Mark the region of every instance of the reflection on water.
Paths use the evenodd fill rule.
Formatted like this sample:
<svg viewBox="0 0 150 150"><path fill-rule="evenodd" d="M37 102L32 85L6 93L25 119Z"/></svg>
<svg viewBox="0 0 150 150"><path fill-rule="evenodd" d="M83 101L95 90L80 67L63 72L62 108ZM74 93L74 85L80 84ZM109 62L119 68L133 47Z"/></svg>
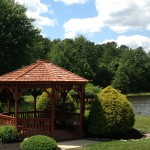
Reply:
<svg viewBox="0 0 150 150"><path fill-rule="evenodd" d="M128 98L131 103L135 114L146 115L150 115L150 96L142 96L138 97L128 97Z"/></svg>

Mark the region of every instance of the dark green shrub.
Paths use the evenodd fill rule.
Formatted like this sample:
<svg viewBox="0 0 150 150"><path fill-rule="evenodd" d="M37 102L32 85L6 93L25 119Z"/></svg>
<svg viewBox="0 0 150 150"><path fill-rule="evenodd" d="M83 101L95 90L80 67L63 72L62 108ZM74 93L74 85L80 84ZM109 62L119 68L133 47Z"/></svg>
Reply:
<svg viewBox="0 0 150 150"><path fill-rule="evenodd" d="M101 134L105 134L104 127L105 123L106 125L106 120L103 118L105 118L104 113L104 111L98 98L95 98L92 103L90 112L88 118L87 116L88 120L89 121L86 121L88 125L88 134L93 135L91 136L96 136ZM104 119L101 119L102 118Z"/></svg>
<svg viewBox="0 0 150 150"><path fill-rule="evenodd" d="M23 150L55 150L57 149L57 145L55 140L54 140L50 137L42 135L34 135L36 136L32 136L24 140L20 145L20 149Z"/></svg>
<svg viewBox="0 0 150 150"><path fill-rule="evenodd" d="M0 143L11 143L16 141L17 140L17 136L18 136L17 130L14 126L10 125L2 125L4 126L0 126Z"/></svg>
<svg viewBox="0 0 150 150"><path fill-rule="evenodd" d="M95 125L93 125L93 129L91 131L89 127L89 131L91 134L98 135L106 136L119 135L127 134L129 130L133 127L134 123L134 115L133 110L129 102L126 97L115 89L110 86L108 86L108 87L104 89L98 94L98 99L100 100L101 106L99 103L99 107L101 108L98 108L98 102L96 102L97 104L93 104L92 108L91 108L91 113L94 111L92 109L97 109L95 111L95 116L91 114L89 116L90 117L95 120ZM95 119L96 117L97 115L97 119ZM90 123L89 126L90 128ZM96 132L97 129L97 134Z"/></svg>
<svg viewBox="0 0 150 150"><path fill-rule="evenodd" d="M45 110L46 111L51 109L51 101L47 93L45 92L42 93L42 94L37 101L37 102L36 106L37 110ZM49 90L47 91L51 93L51 89L47 89Z"/></svg>
<svg viewBox="0 0 150 150"><path fill-rule="evenodd" d="M97 95L101 90L101 88L97 86L92 85L94 84L88 83L85 88L85 97L89 102L89 100L92 101Z"/></svg>

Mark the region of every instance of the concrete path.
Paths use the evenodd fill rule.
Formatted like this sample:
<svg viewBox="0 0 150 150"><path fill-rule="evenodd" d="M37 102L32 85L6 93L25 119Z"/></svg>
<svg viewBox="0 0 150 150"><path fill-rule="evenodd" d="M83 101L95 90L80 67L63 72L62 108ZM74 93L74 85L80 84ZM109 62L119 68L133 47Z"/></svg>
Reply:
<svg viewBox="0 0 150 150"><path fill-rule="evenodd" d="M56 143L58 144L58 148L59 147L63 150L71 149L76 148L82 147L85 146L92 144L94 144L100 142L100 141L89 140L83 139L79 139L81 140L74 140L70 141L60 142Z"/></svg>

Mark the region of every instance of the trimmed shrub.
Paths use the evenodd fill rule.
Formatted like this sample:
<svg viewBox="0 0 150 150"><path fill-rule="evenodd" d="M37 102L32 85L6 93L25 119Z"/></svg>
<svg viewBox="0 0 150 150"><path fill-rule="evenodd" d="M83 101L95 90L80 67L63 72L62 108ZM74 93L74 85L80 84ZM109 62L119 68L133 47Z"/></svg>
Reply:
<svg viewBox="0 0 150 150"><path fill-rule="evenodd" d="M93 136L96 136L102 134L104 135L105 133L104 129L104 125L106 124L105 116L104 115L104 111L100 102L98 98L95 98L92 103L90 112L89 114L87 124L88 122L88 133ZM102 118L104 119L101 119Z"/></svg>
<svg viewBox="0 0 150 150"><path fill-rule="evenodd" d="M90 123L92 122L89 122L89 132L94 135L109 136L117 135L118 136L122 135L127 134L129 130L133 127L134 123L134 114L131 105L127 99L124 95L120 93L115 89L110 86L108 86L108 87L102 90L98 95L98 99L100 100L100 105L96 100L96 104L93 104L91 110L89 117L93 119L93 129L91 129L92 127ZM90 114L94 112L95 114L96 115L92 114ZM97 109L93 111L92 109ZM95 122L95 126L94 124Z"/></svg>
<svg viewBox="0 0 150 150"><path fill-rule="evenodd" d="M37 102L36 106L37 110L42 110L47 111L51 109L51 101L47 93L45 92L42 93L42 94L37 101ZM51 93L51 89L48 89L48 92Z"/></svg>
<svg viewBox="0 0 150 150"><path fill-rule="evenodd" d="M54 140L50 137L42 135L34 135L36 136L32 136L24 140L20 145L20 149L23 150L55 150L57 149L57 145L55 140Z"/></svg>
<svg viewBox="0 0 150 150"><path fill-rule="evenodd" d="M14 126L10 125L2 125L4 126L0 126L0 143L11 143L16 141L17 140L17 136L18 136L17 130Z"/></svg>

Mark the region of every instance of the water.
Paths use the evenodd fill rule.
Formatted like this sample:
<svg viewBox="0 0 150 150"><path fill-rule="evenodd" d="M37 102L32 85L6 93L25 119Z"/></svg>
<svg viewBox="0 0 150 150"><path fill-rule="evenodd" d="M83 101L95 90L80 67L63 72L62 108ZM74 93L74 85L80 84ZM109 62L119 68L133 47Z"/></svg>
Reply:
<svg viewBox="0 0 150 150"><path fill-rule="evenodd" d="M138 97L128 97L128 99L131 103L135 114L146 115L150 115L150 96L142 96Z"/></svg>

